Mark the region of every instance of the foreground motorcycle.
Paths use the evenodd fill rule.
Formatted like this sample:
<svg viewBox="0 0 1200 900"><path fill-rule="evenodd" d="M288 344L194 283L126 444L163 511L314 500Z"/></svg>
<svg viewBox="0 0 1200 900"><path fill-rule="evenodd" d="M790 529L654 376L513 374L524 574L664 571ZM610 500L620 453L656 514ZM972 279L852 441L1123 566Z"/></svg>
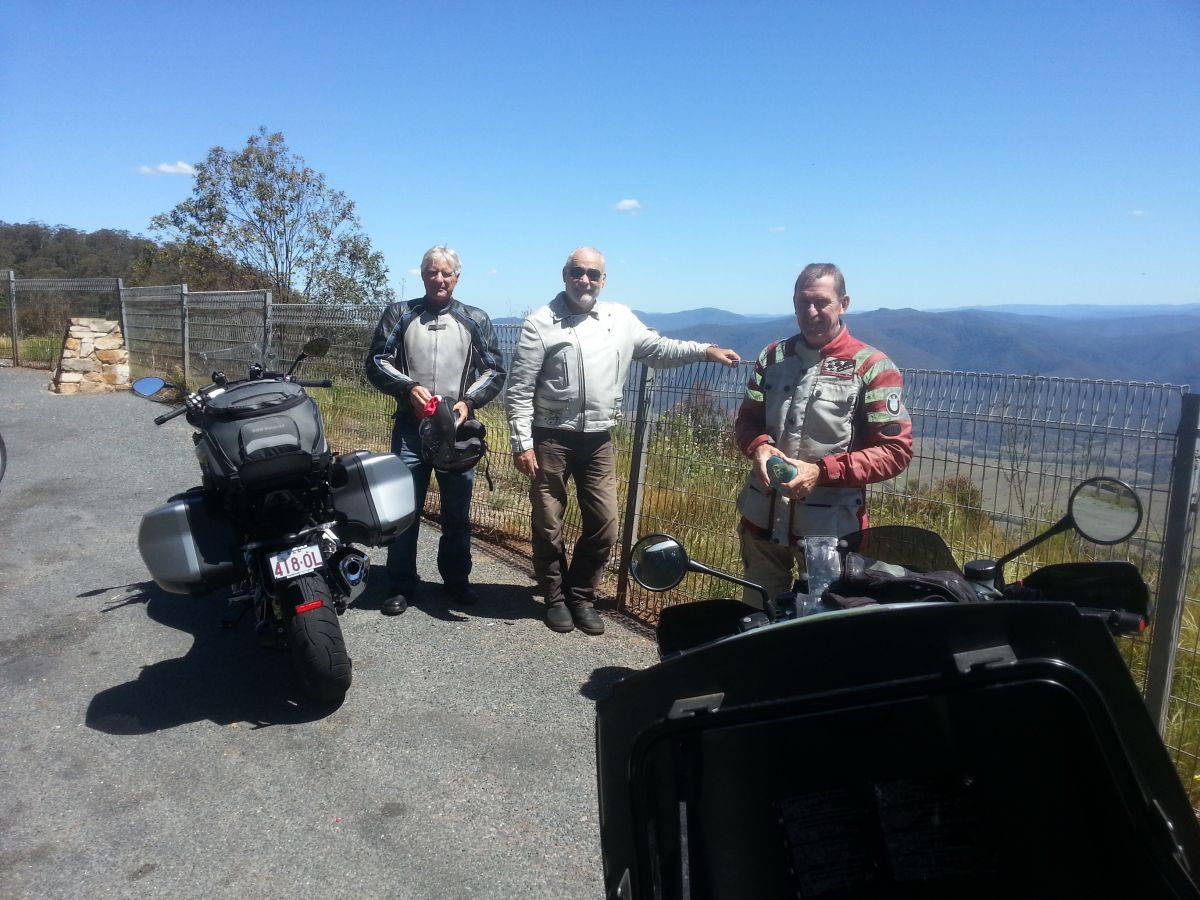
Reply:
<svg viewBox="0 0 1200 900"><path fill-rule="evenodd" d="M1200 826L1111 634L1135 631L1147 616L1148 590L1134 566L1121 562L1070 563L1040 568L1017 585L1004 583L1004 564L1053 534L1072 529L1105 545L1129 538L1141 520L1137 494L1114 479L1092 479L1073 490L1065 517L1049 530L1001 559L970 564L963 574L939 536L919 529L869 529L834 543L837 570L822 592L765 597L763 610L726 598L665 608L657 631L662 662L619 682L597 708L598 792L607 897L614 898L1013 898L1194 898L1200 867ZM677 540L651 534L635 545L629 570L650 590L670 590L691 570L757 589L755 585L690 560Z"/></svg>
<svg viewBox="0 0 1200 900"><path fill-rule="evenodd" d="M247 379L235 380L214 371L211 384L184 395L182 407L154 419L158 426L182 414L197 431L192 435L203 483L144 515L139 532L139 551L154 581L166 592L197 595L232 587L230 602L237 615L226 623L231 627L251 608L255 613L257 634L261 645L289 651L302 689L318 702L340 702L352 682L352 666L338 618L364 585L370 565L364 553L351 542L383 546L410 525L416 515L410 471L396 455L358 451L332 457L319 410L304 388L333 386L331 381L301 381L293 375L303 359L328 353L329 341L320 337L308 343L287 373L267 371L261 364L251 365ZM155 376L134 381L133 392L148 398L179 388Z"/></svg>

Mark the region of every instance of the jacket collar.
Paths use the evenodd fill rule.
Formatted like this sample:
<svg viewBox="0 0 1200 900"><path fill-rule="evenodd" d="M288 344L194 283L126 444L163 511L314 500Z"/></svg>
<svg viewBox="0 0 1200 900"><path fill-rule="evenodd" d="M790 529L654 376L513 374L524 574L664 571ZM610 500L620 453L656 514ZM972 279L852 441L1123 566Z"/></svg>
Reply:
<svg viewBox="0 0 1200 900"><path fill-rule="evenodd" d="M409 308L420 313L427 312L433 315L441 315L453 310L456 306L461 305L457 299L452 296L450 302L438 310L434 310L430 305L426 296L423 296L412 301Z"/></svg>

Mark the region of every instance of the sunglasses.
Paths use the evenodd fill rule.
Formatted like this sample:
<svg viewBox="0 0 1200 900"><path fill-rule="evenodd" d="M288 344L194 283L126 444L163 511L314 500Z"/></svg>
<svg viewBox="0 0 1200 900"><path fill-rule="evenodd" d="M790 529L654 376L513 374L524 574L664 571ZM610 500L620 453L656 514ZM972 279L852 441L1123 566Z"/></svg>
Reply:
<svg viewBox="0 0 1200 900"><path fill-rule="evenodd" d="M598 281L604 277L604 273L600 270L595 268L585 268L581 266L573 266L568 269L568 275L574 279L578 279L582 277L586 274L591 281Z"/></svg>

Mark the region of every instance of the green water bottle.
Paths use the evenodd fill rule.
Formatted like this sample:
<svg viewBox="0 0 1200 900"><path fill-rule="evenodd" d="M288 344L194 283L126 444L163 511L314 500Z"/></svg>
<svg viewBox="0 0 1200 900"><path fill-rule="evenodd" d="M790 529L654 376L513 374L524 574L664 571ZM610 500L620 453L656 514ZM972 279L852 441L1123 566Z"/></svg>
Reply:
<svg viewBox="0 0 1200 900"><path fill-rule="evenodd" d="M773 455L766 461L766 469L769 480L774 490L779 491L782 485L793 479L797 473L796 467L779 456Z"/></svg>

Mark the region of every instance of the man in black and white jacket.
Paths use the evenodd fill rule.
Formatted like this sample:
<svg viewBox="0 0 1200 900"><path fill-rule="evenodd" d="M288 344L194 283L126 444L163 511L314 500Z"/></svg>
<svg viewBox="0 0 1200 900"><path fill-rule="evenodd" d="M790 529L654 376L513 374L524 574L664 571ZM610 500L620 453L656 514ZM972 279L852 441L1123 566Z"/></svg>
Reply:
<svg viewBox="0 0 1200 900"><path fill-rule="evenodd" d="M426 294L418 299L393 303L385 310L375 331L366 362L366 376L375 387L397 399L391 448L412 470L416 508L423 508L432 469L422 458L418 416L434 394L451 401L459 424L501 392L506 376L492 324L486 312L452 298L462 268L458 253L440 244L425 252L420 268ZM465 605L477 601L469 581L471 564L469 509L474 478L473 469L462 472L436 471L441 499L441 534L437 564L450 600ZM415 559L420 518L388 547L389 596L382 604L382 613L395 616L405 611L420 581Z"/></svg>

